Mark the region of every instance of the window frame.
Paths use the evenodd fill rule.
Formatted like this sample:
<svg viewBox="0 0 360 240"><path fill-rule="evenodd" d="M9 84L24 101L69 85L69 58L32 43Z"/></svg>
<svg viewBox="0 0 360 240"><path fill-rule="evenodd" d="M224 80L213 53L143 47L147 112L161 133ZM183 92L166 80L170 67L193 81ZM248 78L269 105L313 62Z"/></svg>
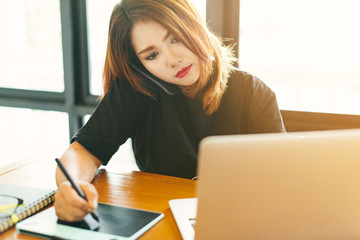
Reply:
<svg viewBox="0 0 360 240"><path fill-rule="evenodd" d="M65 91L61 92L53 92L30 90L7 88L0 88L0 106L12 107L64 112L68 114L70 138L72 137L83 124L83 120L84 116L92 113L99 101L99 96L93 95L90 92L89 54L88 47L87 24L86 0L60 0L60 5L61 23L63 56L64 78ZM211 0L207 0L206 9L207 23L214 32L226 39L233 39L225 43L239 45L239 26L240 0L229 0L225 1ZM356 115L345 115L349 118L359 119ZM238 47L234 48L236 57L238 57ZM309 124L302 120L296 124ZM293 111L291 116L295 116L297 111Z"/></svg>
<svg viewBox="0 0 360 240"><path fill-rule="evenodd" d="M57 92L17 89L13 88L0 88L0 106L35 109L39 110L56 111L64 112L68 114L69 124L69 131L71 138L83 124L83 117L88 114L91 114L98 103L98 96L90 95L89 63L88 55L86 5L86 0L59 0L60 4L61 25L63 56L64 80L65 91L61 92Z"/></svg>

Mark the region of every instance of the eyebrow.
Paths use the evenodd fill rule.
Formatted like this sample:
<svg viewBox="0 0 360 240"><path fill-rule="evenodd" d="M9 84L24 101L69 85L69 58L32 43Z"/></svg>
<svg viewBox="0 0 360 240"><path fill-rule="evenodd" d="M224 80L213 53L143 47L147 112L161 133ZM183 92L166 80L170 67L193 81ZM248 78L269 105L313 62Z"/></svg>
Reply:
<svg viewBox="0 0 360 240"><path fill-rule="evenodd" d="M139 55L149 51L155 48L152 46L150 46L142 50L138 53ZM163 38L162 37L163 42L164 40L165 42L170 35L170 32L167 32Z"/></svg>
<svg viewBox="0 0 360 240"><path fill-rule="evenodd" d="M170 35L170 32L167 32L163 38L163 42L164 40L165 42Z"/></svg>

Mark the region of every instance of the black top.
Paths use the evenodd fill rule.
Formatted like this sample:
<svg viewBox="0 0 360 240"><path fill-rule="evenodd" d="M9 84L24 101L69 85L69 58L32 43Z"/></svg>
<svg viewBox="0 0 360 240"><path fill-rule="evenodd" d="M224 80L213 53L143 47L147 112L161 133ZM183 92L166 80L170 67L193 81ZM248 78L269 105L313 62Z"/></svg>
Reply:
<svg viewBox="0 0 360 240"><path fill-rule="evenodd" d="M132 139L133 150L138 167L142 171L188 178L196 177L198 147L200 140L207 136L237 134L279 132L284 132L285 130L277 103L275 95L261 80L245 72L235 71L228 81L228 87L223 96L219 109L213 114L209 116L205 115L200 100L186 97L177 86L160 81L158 81L173 94L150 82L151 91L157 96L155 100L134 90L126 80L118 79L110 88L85 126L79 130L73 139L77 141L98 158L106 165L112 156L128 138Z"/></svg>

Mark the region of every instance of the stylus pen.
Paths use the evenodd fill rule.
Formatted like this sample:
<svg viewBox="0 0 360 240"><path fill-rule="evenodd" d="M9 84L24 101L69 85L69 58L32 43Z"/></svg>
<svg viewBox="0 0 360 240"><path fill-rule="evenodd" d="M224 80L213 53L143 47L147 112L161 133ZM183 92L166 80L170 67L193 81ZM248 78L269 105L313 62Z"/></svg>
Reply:
<svg viewBox="0 0 360 240"><path fill-rule="evenodd" d="M78 194L81 197L85 200L87 201L87 199L84 193L81 189L72 179L61 162L57 157L55 160L63 173L67 179L70 183L71 185ZM99 218L95 212L91 212L92 217L97 221L99 221Z"/></svg>

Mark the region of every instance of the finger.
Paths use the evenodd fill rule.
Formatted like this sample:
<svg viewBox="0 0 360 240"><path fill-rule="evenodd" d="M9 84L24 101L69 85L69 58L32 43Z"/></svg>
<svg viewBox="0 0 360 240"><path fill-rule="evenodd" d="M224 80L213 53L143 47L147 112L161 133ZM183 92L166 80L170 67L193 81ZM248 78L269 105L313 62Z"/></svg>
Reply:
<svg viewBox="0 0 360 240"><path fill-rule="evenodd" d="M56 193L55 196L55 203L54 201L55 210L56 214L60 220L69 221L79 221L83 219L87 213L87 212L80 208L76 208L70 204L68 202L60 193Z"/></svg>
<svg viewBox="0 0 360 240"><path fill-rule="evenodd" d="M71 186L69 183L63 183L59 188L59 189L56 194L55 199L55 208L60 219L65 220L71 221L76 219L80 220L87 214L90 207L89 203L80 197L76 192Z"/></svg>
<svg viewBox="0 0 360 240"><path fill-rule="evenodd" d="M84 199L80 196L78 194L72 187L70 184L71 183L65 182L67 183L61 186L62 190L61 192L64 197L68 203L77 208L80 208L86 211L90 208L91 208L90 204ZM88 182L87 184L89 184Z"/></svg>
<svg viewBox="0 0 360 240"><path fill-rule="evenodd" d="M88 183L84 183L84 184L80 182L80 186L81 188L84 192L91 209L91 212L95 210L97 208L98 204L98 193L93 185Z"/></svg>

